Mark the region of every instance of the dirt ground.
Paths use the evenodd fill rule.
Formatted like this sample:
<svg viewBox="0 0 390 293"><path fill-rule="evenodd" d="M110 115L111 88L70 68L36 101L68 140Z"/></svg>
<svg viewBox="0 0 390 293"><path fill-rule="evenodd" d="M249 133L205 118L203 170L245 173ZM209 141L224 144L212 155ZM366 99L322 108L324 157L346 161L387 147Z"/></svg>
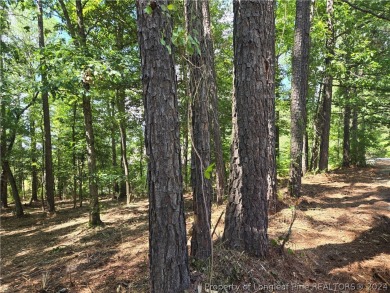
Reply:
<svg viewBox="0 0 390 293"><path fill-rule="evenodd" d="M207 269L196 263L191 263L193 292L350 292L354 291L369 292L390 292L390 160L377 160L375 167L340 170L331 173L306 176L303 181L303 197L296 203L283 198L285 208L269 218L270 255L266 260L255 259L243 253L224 249L220 240L223 230L224 214L213 235L215 240L211 275L206 273ZM105 198L102 202L102 218L106 226L92 229L88 227L88 207L72 209L71 203L66 201L56 203L58 212L54 215L43 214L39 205L26 208L27 216L21 219L14 218L11 209L1 209L1 279L0 292L148 292L149 287L148 272L148 205L146 200L140 200L128 206ZM294 212L296 217L283 253L278 249L289 228ZM187 229L192 225L190 195L186 196ZM213 228L224 209L225 205L213 207ZM286 189L280 189L279 193L282 197ZM296 209L289 207L297 203Z"/></svg>

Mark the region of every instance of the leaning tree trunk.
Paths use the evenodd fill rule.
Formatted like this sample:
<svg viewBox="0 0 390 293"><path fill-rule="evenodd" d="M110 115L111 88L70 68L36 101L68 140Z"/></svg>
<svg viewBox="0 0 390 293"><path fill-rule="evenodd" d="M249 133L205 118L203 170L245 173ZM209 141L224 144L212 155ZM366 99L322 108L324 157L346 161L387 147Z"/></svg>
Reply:
<svg viewBox="0 0 390 293"><path fill-rule="evenodd" d="M197 259L207 259L211 256L212 250L211 232L210 232L212 189L210 178L206 178L205 172L210 164L210 130L208 115L209 96L208 94L209 88L206 64L208 60L206 56L208 52L205 42L203 24L202 1L196 0L189 0L185 2L188 35L198 39L200 46L200 53L196 49L190 57L190 83L192 115L191 140L192 140L192 163L191 174L193 194L193 199L194 221L192 229L191 248L191 256Z"/></svg>
<svg viewBox="0 0 390 293"><path fill-rule="evenodd" d="M151 292L165 292L170 293L183 292L190 285L188 262L188 258L182 182L180 148L180 138L176 84L176 76L173 56L171 52L172 20L161 7L168 5L167 1L150 2L146 0L138 0L137 5L138 34L141 57L143 89L145 113L145 142L148 159L149 228L149 249Z"/></svg>
<svg viewBox="0 0 390 293"><path fill-rule="evenodd" d="M240 166L231 168L238 172L234 175L228 203L224 236L227 246L234 248L241 248L253 255L265 257L268 250L268 237L267 233L268 223L267 201L269 168L270 164L268 155L269 147L269 100L274 98L274 73L275 61L274 42L275 38L274 29L274 1L242 1L233 2L234 16L234 55L235 77L235 108L237 137L234 146L239 150L233 150L233 154L237 155ZM231 238L243 235L238 239Z"/></svg>
<svg viewBox="0 0 390 293"><path fill-rule="evenodd" d="M304 0L297 0L296 5L296 15L292 68L291 113L291 129L290 158L291 156L289 183L289 195L296 197L300 196L301 188L302 166L302 160L304 136L306 128L306 102L308 90L309 58L310 34L310 1Z"/></svg>
<svg viewBox="0 0 390 293"><path fill-rule="evenodd" d="M14 200L15 206L15 213L17 217L21 217L25 214L24 213L16 182L10 167L8 161L3 161L3 169L7 175L12 191L12 195Z"/></svg>
<svg viewBox="0 0 390 293"><path fill-rule="evenodd" d="M328 171L329 149L329 142L330 132L331 116L332 94L333 78L331 70L331 63L333 58L334 50L334 41L333 18L333 0L327 0L327 12L328 16L327 27L327 34L328 32L326 43L327 56L325 60L325 65L326 71L324 80L322 112L321 114L322 124L321 138L319 159L319 163L318 165L319 171Z"/></svg>
<svg viewBox="0 0 390 293"><path fill-rule="evenodd" d="M47 86L47 76L45 70L41 70L42 92L42 97L44 129L45 170L46 177L45 184L46 192L46 196L49 208L48 209L49 212L55 212L54 191L55 186L54 182L53 163L52 156L51 129L50 120L49 96ZM45 46L44 39L43 15L42 4L41 0L38 0L37 4L39 12L38 15L39 44L40 49L43 50ZM45 62L44 57L41 57L40 62L42 68Z"/></svg>

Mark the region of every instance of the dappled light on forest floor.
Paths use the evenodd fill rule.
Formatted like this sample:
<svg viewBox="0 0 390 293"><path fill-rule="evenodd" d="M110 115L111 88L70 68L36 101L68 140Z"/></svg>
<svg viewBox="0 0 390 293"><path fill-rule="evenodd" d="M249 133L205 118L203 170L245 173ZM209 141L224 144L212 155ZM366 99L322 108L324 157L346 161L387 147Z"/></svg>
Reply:
<svg viewBox="0 0 390 293"><path fill-rule="evenodd" d="M226 250L220 241L223 231L225 205L213 205L212 224L214 243L213 271L212 284L221 285L233 284L237 290L232 292L258 292L254 291L243 291L243 286L251 283L252 289L267 284L289 284L302 285L298 292L308 291L314 284L330 282L359 283L367 284L389 282L390 278L390 180L388 173L380 171L387 166L374 168L339 170L334 173L309 176L303 180L303 195L299 202L295 221L283 254L278 253L281 239L286 233L292 218L292 210L288 207L271 216L269 225L270 253L268 259L264 260L251 257L241 252ZM28 208L26 217L19 219L13 217L10 209L2 209L1 234L1 257L2 261L1 292L57 292L64 287L70 292L149 292L148 259L148 200L141 200L127 205L107 198L102 200L101 207L104 227L88 228L88 207L72 209L72 202L63 201L55 216L43 214L39 206ZM207 268L191 262L193 288L210 283ZM187 231L192 227L191 195L186 193ZM285 198L287 206L293 202Z"/></svg>

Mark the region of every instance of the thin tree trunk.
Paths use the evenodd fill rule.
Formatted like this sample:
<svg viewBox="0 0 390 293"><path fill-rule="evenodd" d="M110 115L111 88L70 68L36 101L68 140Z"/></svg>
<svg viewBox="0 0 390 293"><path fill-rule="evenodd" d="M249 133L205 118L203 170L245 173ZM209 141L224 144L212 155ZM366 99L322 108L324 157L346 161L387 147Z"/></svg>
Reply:
<svg viewBox="0 0 390 293"><path fill-rule="evenodd" d="M272 214L276 213L277 199L277 177L276 154L276 149L275 151L276 143L276 135L275 112L275 97L270 97L268 100L268 139L269 141L267 153L268 157L268 174L267 179L268 183L267 198L268 212Z"/></svg>
<svg viewBox="0 0 390 293"><path fill-rule="evenodd" d="M98 193L97 171L96 160L96 155L94 134L93 125L93 119L91 103L91 98L89 94L90 89L90 85L92 81L92 71L87 67L84 71L83 80L82 84L84 89L82 98L83 100L83 109L85 128L87 146L89 179L90 201L90 217L89 221L90 225L94 226L103 224L100 218L100 213ZM76 10L79 36L80 40L80 45L86 55L87 52L87 42L84 24L83 7L81 0L76 0Z"/></svg>
<svg viewBox="0 0 390 293"><path fill-rule="evenodd" d="M190 182L189 181L189 175L188 168L189 160L188 156L189 152L189 130L191 127L190 125L191 105L189 97L190 97L190 87L188 77L187 69L187 65L184 61L182 65L183 69L183 80L185 87L185 95L186 97L184 101L184 105L185 109L184 114L183 129L182 130L184 142L183 157L183 166L182 168L184 176L184 182L183 186L184 186L183 190L186 191L189 189Z"/></svg>
<svg viewBox="0 0 390 293"><path fill-rule="evenodd" d="M343 153L342 166L346 168L350 166L350 128L351 112L349 93L349 89L345 89L345 97L344 95L345 103L344 109L343 130Z"/></svg>
<svg viewBox="0 0 390 293"><path fill-rule="evenodd" d="M274 100L275 90L274 79L275 59L274 42L275 38L274 5L274 1L233 1L234 17L234 55L235 77L235 115L235 140L233 144L233 163L239 163L239 166L232 166L233 173L225 223L224 240L228 247L244 249L248 253L262 257L266 256L268 249L268 210L267 201L269 168L271 167L268 154L270 141L269 132L269 100Z"/></svg>
<svg viewBox="0 0 390 293"><path fill-rule="evenodd" d="M319 171L328 171L329 149L329 143L330 131L331 117L332 95L332 90L333 78L331 70L331 63L333 58L334 50L334 41L333 18L333 0L327 0L327 15L328 13L327 29L328 33L326 42L327 56L325 60L325 65L326 71L324 81L324 89L322 111L321 115L322 123L321 139L320 148L319 163L318 165Z"/></svg>
<svg viewBox="0 0 390 293"><path fill-rule="evenodd" d="M57 194L59 199L61 200L63 199L64 191L64 174L63 176L60 172L58 175L57 182ZM61 159L60 148L57 148L57 168L60 169L62 164Z"/></svg>
<svg viewBox="0 0 390 293"><path fill-rule="evenodd" d="M196 0L185 1L188 34L198 40L200 45L200 52L195 51L190 57L191 64L189 69L190 75L190 83L192 111L192 124L191 133L192 147L191 158L193 167L191 171L193 195L193 200L194 220L192 229L191 248L191 255L196 259L208 259L211 255L212 251L211 230L210 232L212 189L210 178L206 178L205 172L211 161L210 154L210 129L208 113L210 83L208 84L209 77L207 73L208 69L206 63L210 61L207 57L208 51L204 37L203 22L202 1Z"/></svg>
<svg viewBox="0 0 390 293"><path fill-rule="evenodd" d="M211 129L213 150L215 159L216 175L216 197L217 203L222 203L224 198L226 181L225 176L225 166L223 158L223 152L221 136L218 114L218 100L216 79L214 55L214 48L211 30L209 6L209 1L200 1L202 8L204 39L204 53L202 49L202 54L204 54L205 64L204 63L205 68L204 72L205 76L204 86L208 87L209 110L209 121Z"/></svg>
<svg viewBox="0 0 390 293"><path fill-rule="evenodd" d="M7 183L7 175L5 171L6 170L2 170L1 175L1 180L0 191L1 195L0 200L1 198L1 204L3 208L7 208L8 206L8 200Z"/></svg>
<svg viewBox="0 0 390 293"><path fill-rule="evenodd" d="M288 188L290 196L299 197L301 190L302 164L302 155L304 151L303 146L304 136L306 129L306 103L308 91L309 59L310 35L310 1L304 0L297 0L296 5L296 14L292 68L293 72L292 74L291 115L291 135L290 152L291 162L290 167L289 186Z"/></svg>
<svg viewBox="0 0 390 293"><path fill-rule="evenodd" d="M45 156L45 167L46 179L45 184L46 192L46 196L48 204L48 211L52 213L55 212L54 191L54 177L53 168L52 151L51 134L50 115L49 100L49 96L47 88L47 76L45 70L41 70L42 94L43 115L44 125L44 134ZM38 19L39 41L39 46L42 51L45 47L44 38L43 15L42 4L41 0L37 0L38 10ZM41 57L40 62L42 68L45 63L44 57Z"/></svg>
<svg viewBox="0 0 390 293"><path fill-rule="evenodd" d="M121 159L122 165L124 172L125 178L124 185L125 183L126 200L128 206L131 200L131 194L129 178L129 166L127 158L127 142L126 125L126 121L125 98L125 94L124 90L120 89L117 92L117 105L120 118L119 125L121 144Z"/></svg>
<svg viewBox="0 0 390 293"><path fill-rule="evenodd" d="M125 105L126 101L125 90L124 88L118 88L116 91L116 99L119 117L120 117L119 122L120 135L121 143L121 160L125 179L124 183L125 187L125 195L122 191L123 189L121 185L120 198L126 196L127 205L129 205L131 201L131 190L129 174L129 164L127 158L127 144L126 123L126 119L127 115ZM121 22L118 23L116 38L116 47L119 52L124 48L123 42L124 34L124 30L123 26Z"/></svg>
<svg viewBox="0 0 390 293"><path fill-rule="evenodd" d="M302 176L303 176L307 173L309 164L309 147L308 134L306 129L303 136L303 146L302 163Z"/></svg>
<svg viewBox="0 0 390 293"><path fill-rule="evenodd" d="M116 137L117 124L115 120L115 101L111 101L109 105L111 117L110 118L112 122L111 129L111 151L112 159L111 157L113 170L115 173L118 164L117 163L117 155L116 148L117 144ZM113 193L114 197L118 191L119 193L119 187L117 179L114 179L112 183Z"/></svg>
<svg viewBox="0 0 390 293"><path fill-rule="evenodd" d="M31 121L30 126L31 149L30 151L31 153L31 164L32 168L31 173L31 192L32 196L31 197L31 201L38 202L38 179L37 158L37 150L36 139L35 126L35 122L33 117L31 117L30 120Z"/></svg>
<svg viewBox="0 0 390 293"><path fill-rule="evenodd" d="M2 166L0 190L1 196L0 195L2 205L4 208L8 207L7 181L8 177L6 171L3 167L3 163L6 159L7 148L6 137L6 133L5 128L6 130L5 119L2 118L5 117L6 111L6 106L2 96L0 101L1 103L0 108L1 106L1 118L0 123L1 121L0 132L0 165ZM0 73L3 81L3 57L2 55L0 60L1 64L1 69Z"/></svg>
<svg viewBox="0 0 390 293"><path fill-rule="evenodd" d="M88 86L84 85L86 91L83 95L83 110L85 127L87 144L88 162L89 183L90 197L90 216L89 223L94 226L103 224L100 218L100 212L98 194L97 172L96 163L96 152L95 147L94 134L92 122L92 115L91 100L87 94Z"/></svg>
<svg viewBox="0 0 390 293"><path fill-rule="evenodd" d="M145 142L148 159L149 228L149 249L151 292L179 293L187 289L190 283L189 274L187 245L182 184L180 147L180 137L176 83L176 76L173 56L168 48L172 48L171 40L172 32L172 20L162 9L162 5L168 5L167 1L150 2L146 0L139 0L137 4L138 35L141 55L143 89L145 113ZM160 42L163 37L165 45ZM151 12L145 11L146 6Z"/></svg>
<svg viewBox="0 0 390 293"><path fill-rule="evenodd" d="M79 168L79 179L80 177L79 184L79 207L82 207L83 201L83 193L84 175L84 158L83 156L80 160Z"/></svg>
<svg viewBox="0 0 390 293"><path fill-rule="evenodd" d="M280 116L279 111L276 111L275 131L275 155L279 160L280 154L280 129L279 124Z"/></svg>
<svg viewBox="0 0 390 293"><path fill-rule="evenodd" d="M77 200L77 173L76 146L76 119L77 109L76 104L73 104L72 131L72 156L73 184L73 196L72 194L73 200L73 208L76 208Z"/></svg>
<svg viewBox="0 0 390 293"><path fill-rule="evenodd" d="M15 208L15 213L17 217L21 217L25 214L24 213L16 182L8 162L9 161L5 160L2 165L4 170L7 175L12 191L12 195L14 200Z"/></svg>
<svg viewBox="0 0 390 293"><path fill-rule="evenodd" d="M314 120L313 129L314 135L313 142L311 150L311 156L309 170L314 171L318 169L318 162L319 154L320 140L322 128L321 123L322 123L322 119L320 117L321 113L322 101L322 93L323 83L324 82L320 83L320 87L318 92L318 96L316 104L315 116Z"/></svg>

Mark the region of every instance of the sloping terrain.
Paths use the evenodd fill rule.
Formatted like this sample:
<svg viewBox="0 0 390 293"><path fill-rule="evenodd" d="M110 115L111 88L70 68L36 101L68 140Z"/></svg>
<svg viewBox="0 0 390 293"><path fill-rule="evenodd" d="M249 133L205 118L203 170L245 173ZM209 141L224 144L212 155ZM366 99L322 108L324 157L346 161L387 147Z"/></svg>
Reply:
<svg viewBox="0 0 390 293"><path fill-rule="evenodd" d="M260 260L239 252L225 250L220 240L223 229L223 215L216 229L211 282L209 274L205 274L206 269L198 264L192 263L193 290L197 292L200 285L214 291L225 292L350 292L357 289L363 292L385 292L390 289L390 161L377 159L375 167L341 170L332 173L308 176L303 179L303 196L297 203L284 198L286 208L270 217L270 254L268 260ZM101 228L88 228L88 207L72 209L70 202L58 202L58 212L52 216L43 214L39 206L26 207L27 217L20 219L13 218L11 209L1 209L1 292L148 292L148 202L140 199L129 207L106 198L102 203L102 219L106 225ZM295 212L295 220L283 253L278 249L288 230ZM216 224L225 206L214 206L212 224ZM188 230L191 225L191 202L188 194L186 201ZM296 210L287 206L297 204Z"/></svg>

